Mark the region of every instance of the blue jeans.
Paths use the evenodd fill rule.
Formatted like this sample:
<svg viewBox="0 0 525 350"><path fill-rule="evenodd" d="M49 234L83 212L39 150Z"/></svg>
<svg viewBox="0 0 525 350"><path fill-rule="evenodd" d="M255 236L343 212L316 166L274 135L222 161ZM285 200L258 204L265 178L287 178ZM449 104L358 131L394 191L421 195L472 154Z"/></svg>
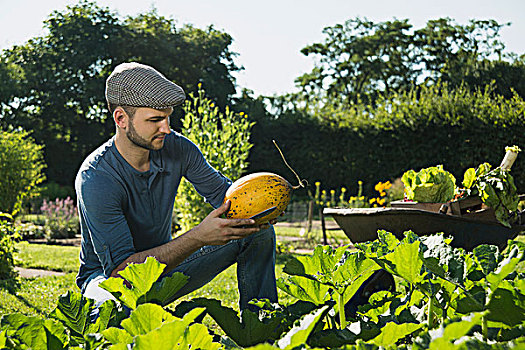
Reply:
<svg viewBox="0 0 525 350"><path fill-rule="evenodd" d="M277 302L277 294L275 276L275 248L276 240L274 230L272 226L240 240L233 240L224 245L203 247L190 256L169 273L180 272L189 277L187 284L173 294L170 302L203 286L224 270L237 262L237 278L240 297L239 306L241 310L246 309L249 301L255 298L260 299L266 298L273 302ZM107 278L101 271L90 276L84 284L81 292L87 297L95 300L95 305L99 306L106 300L115 298L109 293L97 285Z"/></svg>

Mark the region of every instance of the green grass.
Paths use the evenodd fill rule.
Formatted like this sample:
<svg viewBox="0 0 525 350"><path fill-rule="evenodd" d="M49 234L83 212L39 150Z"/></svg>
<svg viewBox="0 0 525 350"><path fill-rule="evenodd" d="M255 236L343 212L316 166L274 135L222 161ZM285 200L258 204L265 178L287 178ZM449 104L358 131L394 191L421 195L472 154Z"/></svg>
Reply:
<svg viewBox="0 0 525 350"><path fill-rule="evenodd" d="M16 244L18 249L16 265L28 268L43 268L67 272L64 276L53 276L27 279L21 277L19 287L12 290L0 287L0 315L15 312L20 312L26 315L46 315L54 309L59 296L69 290L80 292L75 283L75 278L78 267L78 261L79 247L58 246L23 243ZM182 301L191 299L195 297L203 297L221 300L224 305L238 310L238 301L239 295L237 287L236 266L234 265L224 271L204 287L178 300L168 307L172 308ZM281 254L278 258L276 269L276 277L283 276L282 269L291 255ZM278 290L280 302L285 303L291 302L291 298L283 292ZM208 320L210 328L217 327Z"/></svg>
<svg viewBox="0 0 525 350"><path fill-rule="evenodd" d="M20 285L15 291L10 291L0 287L0 316L4 314L19 312L25 315L31 316L42 315L46 316L56 307L56 303L60 295L67 292L68 290L79 291L74 282L76 273L69 273L62 276L52 276L28 279L21 279Z"/></svg>
<svg viewBox="0 0 525 350"><path fill-rule="evenodd" d="M80 248L71 246L62 246L39 244L30 244L26 242L22 242L15 244L18 252L15 256L17 266L28 268L43 269L55 271L70 272L74 272L78 271L79 265L79 254Z"/></svg>

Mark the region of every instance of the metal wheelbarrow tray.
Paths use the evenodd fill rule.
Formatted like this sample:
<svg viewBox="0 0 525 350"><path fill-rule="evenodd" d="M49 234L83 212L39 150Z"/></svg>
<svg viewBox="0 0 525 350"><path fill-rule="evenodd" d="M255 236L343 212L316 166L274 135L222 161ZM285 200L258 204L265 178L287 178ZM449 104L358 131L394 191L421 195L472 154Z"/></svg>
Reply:
<svg viewBox="0 0 525 350"><path fill-rule="evenodd" d="M453 237L451 246L460 247L470 251L477 246L483 244L497 245L501 249L505 248L509 239L514 239L520 232L525 231L525 226L520 222L509 228L486 218L466 217L444 214L438 212L413 208L389 208L351 208L347 209L331 208L324 208L323 214L332 216L343 231L353 243L363 242L377 239L377 230L385 230L391 232L399 238L403 238L403 233L410 230L419 235L427 235L442 232Z"/></svg>

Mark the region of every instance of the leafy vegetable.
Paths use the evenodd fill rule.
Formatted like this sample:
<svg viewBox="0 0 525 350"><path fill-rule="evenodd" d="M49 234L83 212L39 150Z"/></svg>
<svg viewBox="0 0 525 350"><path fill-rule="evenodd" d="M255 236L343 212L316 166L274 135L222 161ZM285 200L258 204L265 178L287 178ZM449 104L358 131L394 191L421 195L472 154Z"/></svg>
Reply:
<svg viewBox="0 0 525 350"><path fill-rule="evenodd" d="M405 193L407 199L419 202L431 202L436 203L449 201L453 199L455 194L456 181L454 176L450 172L443 170L443 165L436 165L438 166L421 169L418 173L411 169L402 175L402 181L405 186Z"/></svg>
<svg viewBox="0 0 525 350"><path fill-rule="evenodd" d="M519 199L513 177L508 170L503 169L499 167L492 169L489 163L482 163L474 172L473 168L467 169L464 175L463 184L467 190L467 195L472 196L479 196L486 205L494 209L496 218L500 223L511 228L511 224L516 215Z"/></svg>

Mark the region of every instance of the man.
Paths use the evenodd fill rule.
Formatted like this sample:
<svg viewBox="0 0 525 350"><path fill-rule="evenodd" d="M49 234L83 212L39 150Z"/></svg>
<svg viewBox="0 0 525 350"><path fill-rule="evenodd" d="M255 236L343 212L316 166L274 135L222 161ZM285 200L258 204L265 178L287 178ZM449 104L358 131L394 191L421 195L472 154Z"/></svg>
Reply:
<svg viewBox="0 0 525 350"><path fill-rule="evenodd" d="M137 63L125 63L116 67L106 82L106 99L116 126L116 134L85 159L75 180L82 238L79 271L76 282L84 295L95 300L97 305L114 297L97 284L110 277L114 277L130 263L142 263L149 255L167 265L165 272L181 272L189 277L188 283L179 291L173 294L173 300L204 285L229 266L236 262L241 311L252 298L266 298L274 302L277 298L275 278L275 234L271 226L255 227L252 219L225 219L220 216L228 211L230 202L222 203L231 181L210 166L196 145L183 136L170 129L169 118L174 108L186 99L183 90L152 67ZM200 224L175 239L171 239L171 220L177 188L183 176L192 183L196 190L215 208Z"/></svg>

